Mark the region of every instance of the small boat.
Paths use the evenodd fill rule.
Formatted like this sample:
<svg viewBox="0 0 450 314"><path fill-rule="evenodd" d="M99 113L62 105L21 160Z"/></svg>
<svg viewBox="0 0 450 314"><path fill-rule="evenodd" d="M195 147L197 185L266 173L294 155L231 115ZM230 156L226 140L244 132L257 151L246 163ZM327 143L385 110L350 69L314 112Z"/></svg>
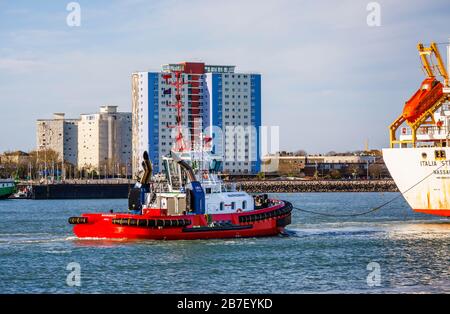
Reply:
<svg viewBox="0 0 450 314"><path fill-rule="evenodd" d="M74 225L73 231L78 238L181 240L273 236L283 233L285 226L291 223L292 205L288 202L269 198L267 194L252 196L243 191L239 191L232 185L225 184L219 177L216 170L220 168L220 161L209 158L205 152L201 153L201 162L197 162L199 155L195 156L191 153L183 156L174 153L170 156L163 158L164 172L152 177L152 168L147 151L143 156L143 163L144 172L141 178L130 191L128 203L129 211L122 213L86 213L78 217L69 217L69 223Z"/></svg>
<svg viewBox="0 0 450 314"><path fill-rule="evenodd" d="M14 180L12 179L0 179L0 199L6 199L8 198L15 193L16 193L16 184Z"/></svg>
<svg viewBox="0 0 450 314"><path fill-rule="evenodd" d="M413 124L420 116L434 105L443 95L443 85L433 77L431 78L426 78L422 83L420 88L416 92L405 104L403 111L403 115L404 119Z"/></svg>
<svg viewBox="0 0 450 314"><path fill-rule="evenodd" d="M29 188L27 186L26 188L18 190L16 193L11 196L11 198L18 199L27 199L31 198L31 192Z"/></svg>

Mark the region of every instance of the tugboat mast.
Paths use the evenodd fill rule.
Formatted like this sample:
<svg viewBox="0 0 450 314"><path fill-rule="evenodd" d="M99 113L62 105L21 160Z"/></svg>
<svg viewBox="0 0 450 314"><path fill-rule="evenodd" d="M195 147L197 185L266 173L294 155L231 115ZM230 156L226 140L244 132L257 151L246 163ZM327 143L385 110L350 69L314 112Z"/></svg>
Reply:
<svg viewBox="0 0 450 314"><path fill-rule="evenodd" d="M175 144L174 151L177 152L185 152L188 146L185 144L182 128L182 109L183 105L182 96L182 89L184 85L186 85L182 76L183 72L178 70L173 72L175 75L175 79L171 81L168 80L172 78L172 75L168 74L164 76L166 83L170 85L175 87L175 103L168 105L168 106L176 108L176 124L168 127L171 128L176 128Z"/></svg>

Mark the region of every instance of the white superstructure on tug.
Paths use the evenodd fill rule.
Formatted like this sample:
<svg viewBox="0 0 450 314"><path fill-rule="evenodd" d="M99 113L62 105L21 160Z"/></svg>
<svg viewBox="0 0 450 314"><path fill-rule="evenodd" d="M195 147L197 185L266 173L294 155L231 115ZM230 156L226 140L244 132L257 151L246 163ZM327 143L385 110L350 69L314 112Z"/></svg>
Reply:
<svg viewBox="0 0 450 314"><path fill-rule="evenodd" d="M402 114L390 125L390 149L383 149L383 158L399 190L404 193L405 198L414 211L441 216L450 216L450 93L448 72L445 67L436 44L432 43L429 48L419 44L418 49L427 78L423 81L419 89L405 104ZM450 59L450 47L447 48L448 59ZM442 77L443 83L439 81L436 77ZM433 56L436 62L434 66Z"/></svg>
<svg viewBox="0 0 450 314"><path fill-rule="evenodd" d="M171 157L163 157L163 171L164 175L156 179L152 184L151 192L146 193L143 206L143 210L157 208L180 214L186 210L187 191L193 190L192 181L198 181L202 186L204 193L204 210L205 214L225 214L251 211L255 209L255 202L253 197L244 191L238 191L235 184L225 184L219 177L217 171L220 165L220 161L211 158L210 154L206 151L200 152L191 151L180 154L175 154ZM193 160L196 165L192 168Z"/></svg>

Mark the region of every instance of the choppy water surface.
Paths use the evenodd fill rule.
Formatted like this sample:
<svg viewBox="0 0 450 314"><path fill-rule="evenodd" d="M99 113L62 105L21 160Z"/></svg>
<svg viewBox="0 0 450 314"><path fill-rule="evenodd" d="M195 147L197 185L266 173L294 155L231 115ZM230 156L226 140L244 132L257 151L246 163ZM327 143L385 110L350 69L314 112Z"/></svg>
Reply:
<svg viewBox="0 0 450 314"><path fill-rule="evenodd" d="M412 213L407 204L401 198L379 211L365 216L345 218L320 217L294 210L292 224L287 227L291 236L283 237L218 240L175 241L125 241L78 240L73 236L66 218L88 211L94 212L125 209L127 200L50 200L46 201L16 200L0 201L0 293L99 293L166 293L170 292L217 293L291 293L302 292L383 293L427 293L450 292L450 220L442 218ZM301 193L297 194L277 194L272 196L291 201L296 206L311 210L345 213L363 211L394 197L395 193ZM70 272L66 268L71 261L81 265L81 287L69 287L65 279ZM369 275L374 269L367 270L367 265L372 262L379 263L380 277Z"/></svg>

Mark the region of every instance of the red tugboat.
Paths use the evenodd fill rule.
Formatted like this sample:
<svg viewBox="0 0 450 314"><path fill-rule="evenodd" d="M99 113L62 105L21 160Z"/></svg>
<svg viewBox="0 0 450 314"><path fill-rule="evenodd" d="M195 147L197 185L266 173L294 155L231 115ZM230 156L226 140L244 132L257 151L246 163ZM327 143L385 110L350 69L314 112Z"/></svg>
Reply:
<svg viewBox="0 0 450 314"><path fill-rule="evenodd" d="M246 192L227 187L218 177L214 170L220 166L220 162L214 159L206 163L202 161L196 170L189 163L188 159L182 159L176 155L164 158L164 175L157 176L150 182L152 168L146 151L143 160L144 173L141 179L129 193L129 213L88 213L81 216L69 218L69 223L74 224L74 233L79 238L135 239L176 240L272 236L282 233L286 225L290 224L292 205L288 202L279 200L269 199L266 194L251 196ZM201 157L206 157L204 152Z"/></svg>
<svg viewBox="0 0 450 314"><path fill-rule="evenodd" d="M143 155L143 164L144 172L140 180L129 193L129 213L88 213L81 216L69 218L69 223L74 225L74 234L80 238L153 239L164 239L173 240L273 236L283 232L285 226L291 223L292 204L284 201L269 199L266 194L254 196L227 186L219 179L217 174L222 162L210 156L212 137L206 137L200 140L199 148L191 150L187 149L182 130L182 87L185 83L181 71L175 71L175 81L168 81L173 77L169 74L164 77L169 84L173 85L176 91L176 101L172 106L177 111L176 140L171 156L163 158L164 174L152 176L152 168L147 151Z"/></svg>

